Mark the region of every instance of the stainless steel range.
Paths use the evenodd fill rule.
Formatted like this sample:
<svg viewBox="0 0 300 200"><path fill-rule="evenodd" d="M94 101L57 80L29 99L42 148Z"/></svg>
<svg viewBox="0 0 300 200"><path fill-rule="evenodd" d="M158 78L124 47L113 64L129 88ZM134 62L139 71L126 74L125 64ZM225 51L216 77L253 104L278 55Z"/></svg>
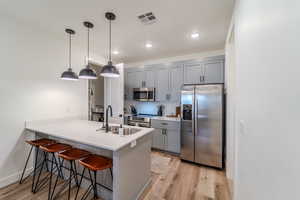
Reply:
<svg viewBox="0 0 300 200"><path fill-rule="evenodd" d="M151 118L157 116L155 115L139 114L137 115L128 116L127 123L127 125L134 126L144 127L149 128L151 127Z"/></svg>

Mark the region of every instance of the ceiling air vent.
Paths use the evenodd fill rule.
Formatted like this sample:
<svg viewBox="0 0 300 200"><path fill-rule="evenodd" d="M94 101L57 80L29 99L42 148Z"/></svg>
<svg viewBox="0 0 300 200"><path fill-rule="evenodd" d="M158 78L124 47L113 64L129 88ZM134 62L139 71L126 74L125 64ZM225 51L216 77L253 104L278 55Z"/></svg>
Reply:
<svg viewBox="0 0 300 200"><path fill-rule="evenodd" d="M138 16L138 18L142 23L147 25L150 24L151 24L156 22L156 18L152 12L149 12Z"/></svg>

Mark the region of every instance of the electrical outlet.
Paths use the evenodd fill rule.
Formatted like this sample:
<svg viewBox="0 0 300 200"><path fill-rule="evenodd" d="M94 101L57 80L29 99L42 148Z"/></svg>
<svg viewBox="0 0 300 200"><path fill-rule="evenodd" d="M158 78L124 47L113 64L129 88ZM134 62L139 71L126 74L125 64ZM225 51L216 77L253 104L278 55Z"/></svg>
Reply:
<svg viewBox="0 0 300 200"><path fill-rule="evenodd" d="M135 139L133 142L132 140L130 147L131 145L131 148L135 147L137 143Z"/></svg>

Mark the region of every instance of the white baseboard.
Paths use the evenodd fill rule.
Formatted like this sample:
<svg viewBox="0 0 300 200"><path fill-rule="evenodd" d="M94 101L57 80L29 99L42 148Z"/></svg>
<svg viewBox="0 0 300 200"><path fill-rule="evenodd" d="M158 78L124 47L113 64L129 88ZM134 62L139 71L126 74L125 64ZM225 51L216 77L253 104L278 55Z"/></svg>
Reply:
<svg viewBox="0 0 300 200"><path fill-rule="evenodd" d="M22 174L22 171L20 171L18 172L13 174L6 177L0 179L0 188L2 188L18 181L19 181L20 178ZM32 166L31 168L30 168L25 171L24 178L30 174L32 172L33 168Z"/></svg>

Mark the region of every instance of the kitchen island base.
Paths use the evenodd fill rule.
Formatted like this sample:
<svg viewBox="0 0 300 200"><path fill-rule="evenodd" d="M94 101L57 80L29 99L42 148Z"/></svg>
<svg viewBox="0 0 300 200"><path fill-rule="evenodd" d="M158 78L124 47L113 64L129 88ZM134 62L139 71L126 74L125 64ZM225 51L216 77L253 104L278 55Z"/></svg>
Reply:
<svg viewBox="0 0 300 200"><path fill-rule="evenodd" d="M112 179L109 169L97 172L97 183L102 184L102 186L98 185L97 188L98 196L104 200L134 200L139 199L139 197L147 187L149 185L151 178L151 144L152 134L144 134L127 144L117 149L102 148L100 143L99 146L87 144L83 141L76 140L76 137L72 138L70 134L62 136L58 136L47 132L41 129L41 131L28 127L26 132L37 139L42 138L48 138L56 140L58 142L69 144L76 148L80 148L88 151L92 153L110 158L113 160L113 179ZM82 184L82 188L87 188L90 183L89 178L88 171L86 170ZM62 170L66 178L69 174L69 162L64 162L65 169ZM79 176L81 175L83 168L78 162L76 162L77 172ZM97 132L96 134L106 134L113 135L110 133L101 133ZM149 133L153 131L152 129L148 129ZM56 191L60 191L58 187Z"/></svg>

